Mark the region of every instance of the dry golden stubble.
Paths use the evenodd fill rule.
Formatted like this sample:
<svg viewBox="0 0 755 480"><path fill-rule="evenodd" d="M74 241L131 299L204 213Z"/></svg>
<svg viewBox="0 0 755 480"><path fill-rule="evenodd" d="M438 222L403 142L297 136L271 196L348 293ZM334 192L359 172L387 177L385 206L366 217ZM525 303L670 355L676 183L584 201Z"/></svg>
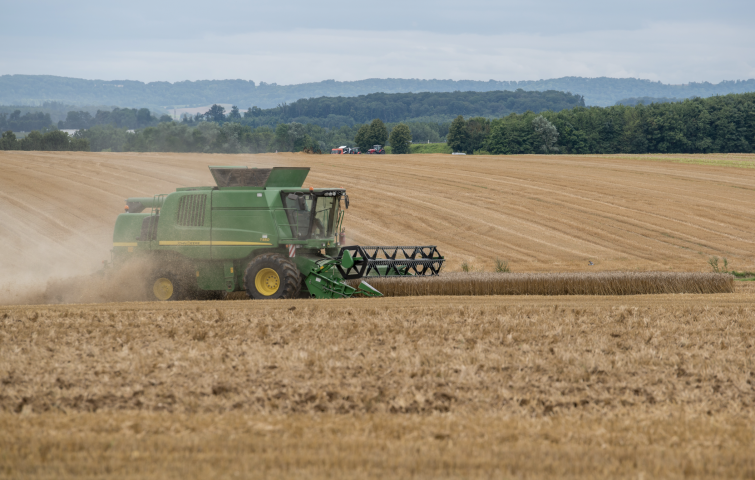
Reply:
<svg viewBox="0 0 755 480"><path fill-rule="evenodd" d="M526 306L485 304L481 306L445 303L431 298L392 311L389 299L372 304L368 301L336 302L300 301L294 311L271 304L268 309L254 302L217 302L177 303L173 308L160 310L95 307L16 308L0 311L0 408L7 412L134 410L179 412L326 413L464 413L507 412L512 415L545 416L560 412L607 412L626 407L675 408L680 405L692 411L736 414L753 408L753 310L748 306L717 306L713 303L686 304L683 295L675 303L659 306L591 306L589 302Z"/></svg>
<svg viewBox="0 0 755 480"><path fill-rule="evenodd" d="M176 414L128 411L90 413L13 415L0 413L0 476L8 478L69 478L73 477L164 478L422 478L747 478L753 473L753 413L700 415L680 410L644 410L625 407L609 414L555 415L537 418L494 414L391 415L387 414L351 415L324 414L258 415L238 412L219 414Z"/></svg>
<svg viewBox="0 0 755 480"><path fill-rule="evenodd" d="M49 478L117 476L123 478L334 478L483 478L517 476L531 478L746 477L753 473L753 315L751 294L615 297L433 297L331 301L136 303L132 304L0 307L0 476Z"/></svg>
<svg viewBox="0 0 755 480"><path fill-rule="evenodd" d="M709 268L707 261L712 256L727 257L731 268L740 271L754 270L752 191L755 187L755 169L730 166L755 160L754 155L534 156L476 157L474 162L463 163L449 155L407 155L360 159L360 167L354 170L352 158L283 154L235 155L156 153L36 152L0 151L0 210L4 229L0 229L0 304L42 303L46 281L87 275L98 269L102 261L110 258L114 219L123 209L124 198L170 192L179 187L213 184L207 165L220 162L258 167L283 166L312 168L308 181L314 186L344 186L353 199L345 221L349 243L365 245L397 245L434 244L447 259L448 270L457 271L462 263L491 271L496 257L508 261L512 271L559 272L589 270L612 271L698 271ZM130 289L78 292L62 301L122 301ZM374 182L387 171L392 171L391 182Z"/></svg>

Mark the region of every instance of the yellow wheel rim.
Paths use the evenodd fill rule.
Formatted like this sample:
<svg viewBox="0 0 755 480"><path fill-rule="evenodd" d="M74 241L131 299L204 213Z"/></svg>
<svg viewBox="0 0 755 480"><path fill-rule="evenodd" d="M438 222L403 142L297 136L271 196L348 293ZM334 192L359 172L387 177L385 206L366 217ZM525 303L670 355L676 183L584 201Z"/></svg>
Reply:
<svg viewBox="0 0 755 480"><path fill-rule="evenodd" d="M262 268L257 274L255 278L255 287L259 293L265 296L270 296L274 294L278 291L280 284L280 278L276 271L270 268Z"/></svg>
<svg viewBox="0 0 755 480"><path fill-rule="evenodd" d="M153 291L154 295L158 300L163 301L167 300L173 295L174 289L173 284L170 279L166 278L158 278L153 285Z"/></svg>

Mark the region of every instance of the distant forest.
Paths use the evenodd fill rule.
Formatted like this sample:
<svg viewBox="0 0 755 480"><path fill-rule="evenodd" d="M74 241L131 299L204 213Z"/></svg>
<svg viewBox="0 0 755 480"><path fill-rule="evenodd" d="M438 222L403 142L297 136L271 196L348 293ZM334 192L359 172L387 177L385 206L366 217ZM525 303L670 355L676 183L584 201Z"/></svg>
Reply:
<svg viewBox="0 0 755 480"><path fill-rule="evenodd" d="M53 123L49 113L35 112L26 111L23 115L21 109L17 109L10 113L0 112L0 132L11 131L21 132L40 131L53 127Z"/></svg>
<svg viewBox="0 0 755 480"><path fill-rule="evenodd" d="M607 108L578 106L557 111L514 113L498 118L459 116L451 122L403 122L416 147L430 142L436 144L445 141L452 151L476 154L513 154L720 153L750 153L755 151L755 93L689 99L675 102L612 106ZM297 122L279 123L273 128L266 125L254 127L242 123L243 117L237 109L226 116L222 107L216 105L194 125L149 117L149 126L132 132L126 127L102 124L79 130L67 144L63 135L28 135L28 139L16 140L11 131L4 134L0 149L50 149L59 144L69 149L124 151L199 152L212 153L258 153L272 151L302 151L327 153L332 147L362 145L358 139L367 127L367 122L335 128ZM368 128L379 125L385 140L399 124L375 119Z"/></svg>
<svg viewBox="0 0 755 480"><path fill-rule="evenodd" d="M755 93L682 100L681 102L653 103L649 105L577 108L555 112L513 114L496 120L456 118L450 126L447 141L452 150L470 153L509 154L532 154L555 153L573 154L660 153L750 153L755 151Z"/></svg>
<svg viewBox="0 0 755 480"><path fill-rule="evenodd" d="M6 113L6 117L18 110L22 116L28 113L38 113L49 114L53 124L57 124L58 121L65 119L69 111L85 111L93 115L99 110L106 111L113 110L117 106L99 105L73 105L60 102L50 101L35 105L0 105L0 116Z"/></svg>
<svg viewBox="0 0 755 480"><path fill-rule="evenodd" d="M17 132L44 131L52 129L86 129L98 125L112 125L119 128L136 129L155 125L161 122L172 122L172 117L163 114L160 118L155 116L146 108L136 109L120 108L116 107L111 110L99 110L93 115L88 111L68 111L64 120L59 120L56 126L50 114L23 107L19 107L9 114L2 111L3 107L0 107L0 133L8 130ZM22 108L26 113L22 114Z"/></svg>
<svg viewBox="0 0 755 480"><path fill-rule="evenodd" d="M344 82L331 80L293 85L284 85L246 80L213 80L146 83L128 80L103 81L41 75L1 75L0 80L0 105L37 105L49 100L75 105L116 105L129 108L144 107L152 109L223 104L254 106L265 109L307 98L326 97L351 97L373 93L444 92L464 91L481 92L504 90L546 91L551 90L573 93L584 97L586 105L610 106L623 99L645 97L687 98L750 92L755 91L755 79L720 82L716 84L706 82L671 85L634 78L599 78L565 77L556 79L521 81L498 81L394 79L372 79Z"/></svg>
<svg viewBox="0 0 755 480"><path fill-rule="evenodd" d="M648 105L655 103L664 103L679 102L685 100L681 98L655 97L636 97L634 98L629 98L618 101L615 105L635 106L639 104Z"/></svg>
<svg viewBox="0 0 755 480"><path fill-rule="evenodd" d="M193 124L200 121L214 121L220 123L230 121L254 127L294 122L316 124L330 128L369 122L377 117L386 122L418 121L440 123L449 122L458 115L497 118L513 113L552 111L557 111L585 105L581 96L556 91L536 92L527 92L520 89L516 91L388 94L381 93L352 97L325 97L299 100L289 105L285 104L271 109L249 108L243 114L236 108L226 113L223 107L215 105L206 113L184 119L185 123Z"/></svg>
<svg viewBox="0 0 755 480"><path fill-rule="evenodd" d="M170 115L162 115L159 119L155 116L146 108L137 109L121 108L116 107L112 111L104 110L99 110L93 115L86 111L69 111L65 120L59 121L57 125L59 129L87 129L97 125L111 125L118 128L137 129L156 125L157 123L174 121Z"/></svg>

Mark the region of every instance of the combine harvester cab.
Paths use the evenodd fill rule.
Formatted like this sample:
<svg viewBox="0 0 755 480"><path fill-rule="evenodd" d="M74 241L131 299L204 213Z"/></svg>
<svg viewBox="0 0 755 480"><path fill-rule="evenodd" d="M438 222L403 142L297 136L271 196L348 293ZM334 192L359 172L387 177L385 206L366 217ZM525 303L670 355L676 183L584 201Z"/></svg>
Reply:
<svg viewBox="0 0 755 480"><path fill-rule="evenodd" d="M444 259L434 246L344 246L341 234L345 211L349 206L349 199L344 188L301 188L310 168L285 168L209 167L217 186L178 188L175 193L126 199L126 212L118 216L113 237L112 263L114 268L121 268L128 263L141 261L148 265L145 284L152 297L158 300L216 297L220 294L243 291L255 299L295 298L299 297L340 298L356 295L382 296L364 280L356 288L345 281L378 276L423 276L440 274Z"/></svg>

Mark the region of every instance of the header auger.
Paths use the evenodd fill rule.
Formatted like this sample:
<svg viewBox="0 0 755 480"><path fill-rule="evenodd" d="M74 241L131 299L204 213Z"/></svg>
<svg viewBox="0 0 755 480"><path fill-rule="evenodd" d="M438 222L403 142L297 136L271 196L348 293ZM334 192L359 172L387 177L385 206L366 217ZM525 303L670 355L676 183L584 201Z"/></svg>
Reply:
<svg viewBox="0 0 755 480"><path fill-rule="evenodd" d="M386 276L423 276L440 274L444 259L434 246L344 246L341 234L345 211L349 206L349 198L343 188L301 188L310 168L283 168L209 167L217 186L180 188L173 193L126 199L126 213L118 215L113 236L112 264L116 268L128 262L146 259L151 267L144 284L155 300L169 300L218 297L226 293L245 291L250 298L261 299L310 297L323 298L341 298L355 295L382 296L364 280L355 288L344 280Z"/></svg>

